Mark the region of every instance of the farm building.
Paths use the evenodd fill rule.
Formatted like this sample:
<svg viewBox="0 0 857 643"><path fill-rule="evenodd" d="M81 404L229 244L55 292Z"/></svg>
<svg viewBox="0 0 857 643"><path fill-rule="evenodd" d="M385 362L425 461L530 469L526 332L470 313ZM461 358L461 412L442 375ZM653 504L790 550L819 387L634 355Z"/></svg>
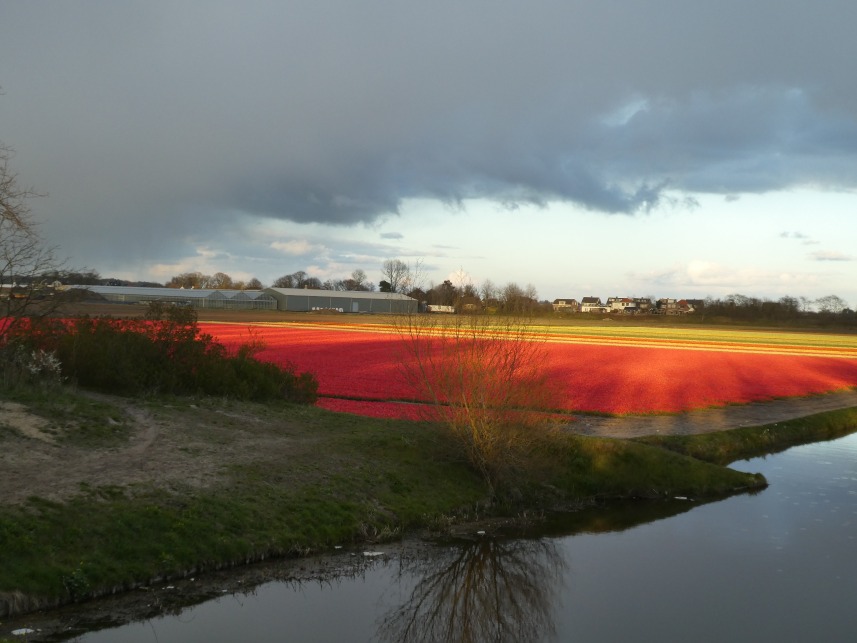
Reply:
<svg viewBox="0 0 857 643"><path fill-rule="evenodd" d="M230 290L184 289L149 287L101 286L95 285L70 285L61 287L62 291L84 290L101 297L108 302L134 304L156 301L205 309L277 310L277 302L269 293L258 290Z"/></svg>
<svg viewBox="0 0 857 643"><path fill-rule="evenodd" d="M335 310L341 312L368 313L413 313L417 311L417 300L398 293L353 291L340 291L286 288L269 288L264 291L277 301L277 308L282 311L305 312L320 310Z"/></svg>

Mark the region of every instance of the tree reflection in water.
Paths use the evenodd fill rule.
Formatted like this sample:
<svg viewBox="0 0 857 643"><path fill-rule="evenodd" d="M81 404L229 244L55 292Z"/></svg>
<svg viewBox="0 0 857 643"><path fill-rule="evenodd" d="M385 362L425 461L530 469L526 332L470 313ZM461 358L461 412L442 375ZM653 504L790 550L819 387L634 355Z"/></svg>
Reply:
<svg viewBox="0 0 857 643"><path fill-rule="evenodd" d="M378 631L380 640L400 642L456 641L472 643L487 641L538 641L554 633L554 603L565 569L565 563L552 541L523 539L513 540L483 538L468 544L456 547L447 547L430 558L400 562L399 576L412 575L419 578L407 601L384 616Z"/></svg>

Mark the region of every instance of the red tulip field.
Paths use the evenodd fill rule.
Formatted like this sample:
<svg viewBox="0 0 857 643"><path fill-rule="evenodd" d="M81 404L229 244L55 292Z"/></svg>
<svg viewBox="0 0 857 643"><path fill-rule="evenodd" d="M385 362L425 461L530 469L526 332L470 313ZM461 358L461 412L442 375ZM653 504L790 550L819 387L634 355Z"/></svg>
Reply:
<svg viewBox="0 0 857 643"><path fill-rule="evenodd" d="M543 368L563 392L563 411L620 414L665 413L826 392L857 386L857 336L813 333L631 327L532 327L533 340L543 342L548 355ZM253 338L265 344L258 358L313 372L319 380L319 406L333 410L378 417L421 418L419 405L407 403L416 395L405 382L400 365L406 354L400 334L390 326L367 324L290 323L267 325L200 323L201 329L232 348Z"/></svg>

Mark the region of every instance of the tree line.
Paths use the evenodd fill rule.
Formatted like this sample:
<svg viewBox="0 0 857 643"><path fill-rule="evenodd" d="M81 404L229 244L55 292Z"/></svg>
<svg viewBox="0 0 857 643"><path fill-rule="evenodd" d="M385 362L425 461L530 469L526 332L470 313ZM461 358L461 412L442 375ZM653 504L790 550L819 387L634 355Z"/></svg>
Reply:
<svg viewBox="0 0 857 643"><path fill-rule="evenodd" d="M833 322L850 324L857 323L857 313L848 307L847 302L837 295L829 295L814 299L803 297L784 296L776 300L746 296L741 294L731 294L723 298L707 298L698 316L701 320L721 318L737 321L792 322L799 321Z"/></svg>

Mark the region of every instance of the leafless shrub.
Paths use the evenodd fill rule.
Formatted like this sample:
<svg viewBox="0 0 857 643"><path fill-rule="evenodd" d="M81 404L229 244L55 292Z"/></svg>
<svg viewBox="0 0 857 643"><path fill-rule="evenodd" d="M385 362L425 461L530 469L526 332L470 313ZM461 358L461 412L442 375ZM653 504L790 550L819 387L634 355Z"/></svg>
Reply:
<svg viewBox="0 0 857 643"><path fill-rule="evenodd" d="M556 428L549 411L558 408L559 391L545 369L547 354L544 342L534 331L529 318L518 316L464 315L440 316L424 315L409 315L399 322L403 348L402 365L403 376L412 388L416 398L432 402L432 412L461 448L468 461L484 477L493 493L517 469L526 465L536 445Z"/></svg>
<svg viewBox="0 0 857 643"><path fill-rule="evenodd" d="M38 231L28 203L31 198L39 195L34 190L21 187L17 176L9 165L13 150L0 143L0 343L8 332L16 327L24 317L48 313L52 307L51 292L41 275L57 268L57 262L54 249L46 246Z"/></svg>

